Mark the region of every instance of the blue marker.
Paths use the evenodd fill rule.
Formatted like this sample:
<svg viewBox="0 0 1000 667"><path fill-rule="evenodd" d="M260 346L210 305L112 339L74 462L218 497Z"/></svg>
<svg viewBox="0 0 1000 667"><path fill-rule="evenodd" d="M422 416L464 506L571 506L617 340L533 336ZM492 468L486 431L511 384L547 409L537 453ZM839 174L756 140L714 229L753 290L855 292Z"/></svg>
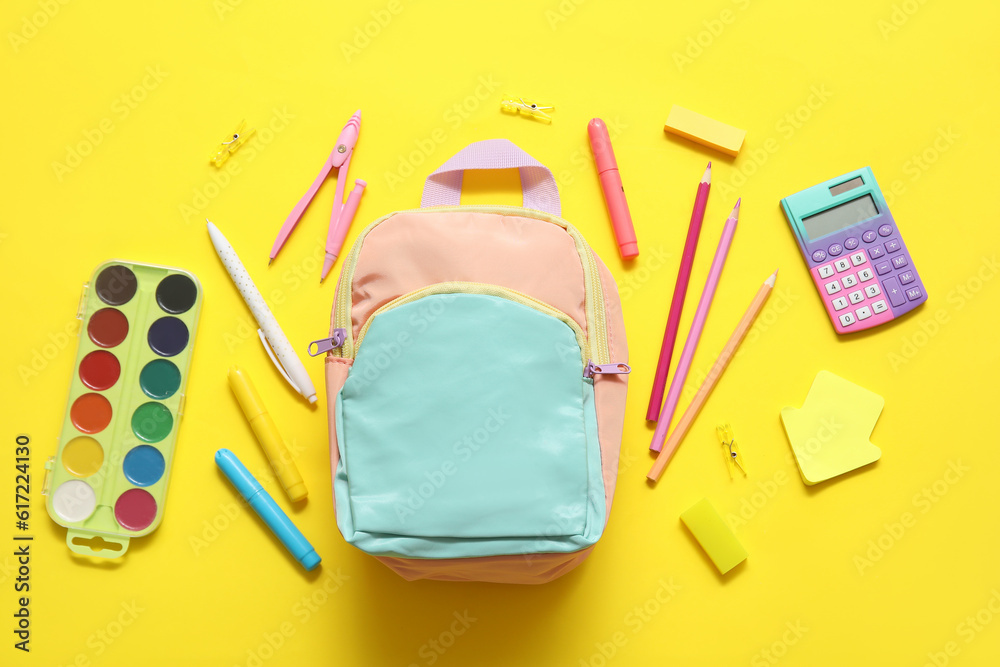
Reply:
<svg viewBox="0 0 1000 667"><path fill-rule="evenodd" d="M312 571L322 560L310 544L285 513L275 502L269 494L230 450L224 448L217 451L215 459L218 466L241 495L304 568Z"/></svg>

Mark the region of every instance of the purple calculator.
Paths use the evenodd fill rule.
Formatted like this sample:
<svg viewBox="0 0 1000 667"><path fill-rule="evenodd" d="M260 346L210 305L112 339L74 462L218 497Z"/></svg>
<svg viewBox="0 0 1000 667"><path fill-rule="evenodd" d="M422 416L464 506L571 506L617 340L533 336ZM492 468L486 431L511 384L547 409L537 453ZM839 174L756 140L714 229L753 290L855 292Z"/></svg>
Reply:
<svg viewBox="0 0 1000 667"><path fill-rule="evenodd" d="M841 334L863 330L885 323L917 307L927 299L926 291L869 166L801 191L780 201L835 330Z"/></svg>

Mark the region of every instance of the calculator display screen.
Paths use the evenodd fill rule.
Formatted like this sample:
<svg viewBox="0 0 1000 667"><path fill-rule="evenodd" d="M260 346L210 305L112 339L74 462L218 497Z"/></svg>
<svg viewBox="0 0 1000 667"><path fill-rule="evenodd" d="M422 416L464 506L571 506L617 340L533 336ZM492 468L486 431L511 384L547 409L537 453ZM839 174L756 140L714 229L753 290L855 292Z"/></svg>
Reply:
<svg viewBox="0 0 1000 667"><path fill-rule="evenodd" d="M811 241L819 238L854 225L877 216L878 212L872 196L869 194L838 205L814 215L803 218L802 223L804 229Z"/></svg>

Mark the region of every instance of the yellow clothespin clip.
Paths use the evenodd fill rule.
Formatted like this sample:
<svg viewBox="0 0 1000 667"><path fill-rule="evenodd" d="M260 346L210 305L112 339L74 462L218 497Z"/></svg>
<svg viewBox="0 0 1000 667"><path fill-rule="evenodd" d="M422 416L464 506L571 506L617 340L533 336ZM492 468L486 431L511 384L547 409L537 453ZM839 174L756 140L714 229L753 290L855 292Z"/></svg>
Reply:
<svg viewBox="0 0 1000 667"><path fill-rule="evenodd" d="M735 477L735 469L739 469L746 477L747 473L744 464L744 460L737 445L731 425L727 424L717 427L717 433L723 448L727 463L727 467L730 473L731 479Z"/></svg>
<svg viewBox="0 0 1000 667"><path fill-rule="evenodd" d="M236 131L220 144L215 155L211 158L210 162L218 168L249 139L255 133L255 127L245 132L243 130L246 124L246 120L242 120Z"/></svg>
<svg viewBox="0 0 1000 667"><path fill-rule="evenodd" d="M551 117L544 112L547 110L554 110L555 106L541 106L533 102L527 101L522 97L507 97L501 101L501 109L506 112L516 114L520 113L529 115L544 122L551 122Z"/></svg>

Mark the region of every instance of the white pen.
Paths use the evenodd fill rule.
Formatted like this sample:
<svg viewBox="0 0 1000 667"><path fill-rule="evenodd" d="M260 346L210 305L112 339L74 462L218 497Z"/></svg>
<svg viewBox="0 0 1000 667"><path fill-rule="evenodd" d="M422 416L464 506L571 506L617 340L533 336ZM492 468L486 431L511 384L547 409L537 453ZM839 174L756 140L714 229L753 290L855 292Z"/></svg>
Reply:
<svg viewBox="0 0 1000 667"><path fill-rule="evenodd" d="M313 403L317 401L316 391L306 370L241 261L226 238L211 221L206 220L211 240L221 260L259 325L258 334L268 354L281 374L296 391Z"/></svg>

